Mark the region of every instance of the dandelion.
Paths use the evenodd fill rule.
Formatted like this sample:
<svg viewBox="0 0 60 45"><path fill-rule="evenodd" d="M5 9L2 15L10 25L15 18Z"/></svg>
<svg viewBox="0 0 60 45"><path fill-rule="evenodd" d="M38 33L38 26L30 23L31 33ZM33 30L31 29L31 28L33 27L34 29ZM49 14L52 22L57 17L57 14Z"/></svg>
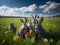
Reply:
<svg viewBox="0 0 60 45"><path fill-rule="evenodd" d="M51 40L49 41L53 43L55 41L53 39L49 39Z"/></svg>
<svg viewBox="0 0 60 45"><path fill-rule="evenodd" d="M19 37L15 35L13 38L14 41L16 41Z"/></svg>
<svg viewBox="0 0 60 45"><path fill-rule="evenodd" d="M45 38L44 37L43 41L46 42L49 40Z"/></svg>
<svg viewBox="0 0 60 45"><path fill-rule="evenodd" d="M48 39L44 38L43 41L44 45L48 45Z"/></svg>

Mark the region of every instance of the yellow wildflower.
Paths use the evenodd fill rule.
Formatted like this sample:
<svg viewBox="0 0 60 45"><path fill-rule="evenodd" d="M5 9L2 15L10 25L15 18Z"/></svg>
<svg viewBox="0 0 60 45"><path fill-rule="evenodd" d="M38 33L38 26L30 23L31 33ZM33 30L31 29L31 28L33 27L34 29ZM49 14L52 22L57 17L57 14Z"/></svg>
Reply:
<svg viewBox="0 0 60 45"><path fill-rule="evenodd" d="M13 38L14 41L16 41L19 37L15 35Z"/></svg>
<svg viewBox="0 0 60 45"><path fill-rule="evenodd" d="M53 39L49 39L51 40L49 41L53 43L55 41Z"/></svg>
<svg viewBox="0 0 60 45"><path fill-rule="evenodd" d="M46 42L49 40L45 38L44 37L43 41Z"/></svg>

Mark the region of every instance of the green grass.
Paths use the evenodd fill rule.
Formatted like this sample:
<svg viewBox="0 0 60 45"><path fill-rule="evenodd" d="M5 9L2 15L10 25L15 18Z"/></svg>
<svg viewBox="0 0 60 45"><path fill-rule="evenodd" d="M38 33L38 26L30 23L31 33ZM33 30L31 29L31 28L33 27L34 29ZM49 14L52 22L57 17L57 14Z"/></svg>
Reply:
<svg viewBox="0 0 60 45"><path fill-rule="evenodd" d="M15 27L16 27L17 30L21 25L20 18L0 18L0 42L1 44L6 45L25 45L23 44L28 45L33 45L30 43L32 43L30 39L25 39L25 40L21 38L17 38L15 42L13 39L13 38L15 34L14 34L8 30L8 27L11 22L13 22ZM43 29L48 33L54 36L55 36L55 37L60 39L60 35L59 37L60 33L60 17L54 17L56 18L51 17L53 18L44 18L44 20L42 24ZM43 41L40 41L40 43L43 43ZM32 41L34 39L33 37ZM24 20L23 17L22 19ZM40 44L43 45L45 44ZM37 20L39 20L38 18ZM34 40L34 42L35 42L35 41ZM2 43L2 42L3 42L4 43Z"/></svg>

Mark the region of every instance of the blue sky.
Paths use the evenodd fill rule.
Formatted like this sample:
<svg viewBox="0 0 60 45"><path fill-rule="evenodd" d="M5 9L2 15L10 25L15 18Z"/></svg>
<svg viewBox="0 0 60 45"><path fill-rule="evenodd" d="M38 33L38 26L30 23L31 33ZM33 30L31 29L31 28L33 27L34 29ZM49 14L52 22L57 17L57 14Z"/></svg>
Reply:
<svg viewBox="0 0 60 45"><path fill-rule="evenodd" d="M35 15L46 16L49 15L47 16L55 15L59 15L60 13L60 0L0 0L0 15L3 16L26 16ZM7 12L8 12L8 13L7 14Z"/></svg>
<svg viewBox="0 0 60 45"><path fill-rule="evenodd" d="M2 5L6 5L12 7L19 7L28 6L34 4L36 4L38 6L44 4L48 1L50 1L60 3L60 0L0 0L0 7Z"/></svg>

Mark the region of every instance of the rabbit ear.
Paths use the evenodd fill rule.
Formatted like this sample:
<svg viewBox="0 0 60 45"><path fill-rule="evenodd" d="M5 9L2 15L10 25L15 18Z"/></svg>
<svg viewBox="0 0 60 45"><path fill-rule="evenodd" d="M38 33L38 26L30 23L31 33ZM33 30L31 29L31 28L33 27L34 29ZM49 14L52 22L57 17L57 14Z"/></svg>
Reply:
<svg viewBox="0 0 60 45"><path fill-rule="evenodd" d="M20 20L23 24L24 21L21 19Z"/></svg>
<svg viewBox="0 0 60 45"><path fill-rule="evenodd" d="M33 17L35 16L31 15L33 19L35 18Z"/></svg>
<svg viewBox="0 0 60 45"><path fill-rule="evenodd" d="M29 20L28 18L25 18L25 23L30 21Z"/></svg>
<svg viewBox="0 0 60 45"><path fill-rule="evenodd" d="M39 19L39 24L41 24L43 22L44 18L42 16L40 20Z"/></svg>
<svg viewBox="0 0 60 45"><path fill-rule="evenodd" d="M35 15L35 18L37 18L37 15Z"/></svg>

